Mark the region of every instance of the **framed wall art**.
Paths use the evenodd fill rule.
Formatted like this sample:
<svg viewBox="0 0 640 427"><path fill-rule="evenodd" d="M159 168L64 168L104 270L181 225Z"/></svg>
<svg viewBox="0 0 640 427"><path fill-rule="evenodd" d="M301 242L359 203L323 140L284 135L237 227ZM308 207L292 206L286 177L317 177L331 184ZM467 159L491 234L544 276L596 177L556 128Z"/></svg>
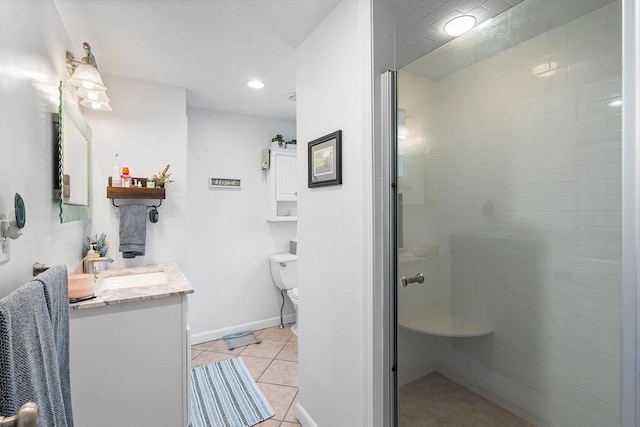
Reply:
<svg viewBox="0 0 640 427"><path fill-rule="evenodd" d="M308 187L311 188L325 186L338 185L342 184L342 173L341 142L342 131L338 130L308 143Z"/></svg>

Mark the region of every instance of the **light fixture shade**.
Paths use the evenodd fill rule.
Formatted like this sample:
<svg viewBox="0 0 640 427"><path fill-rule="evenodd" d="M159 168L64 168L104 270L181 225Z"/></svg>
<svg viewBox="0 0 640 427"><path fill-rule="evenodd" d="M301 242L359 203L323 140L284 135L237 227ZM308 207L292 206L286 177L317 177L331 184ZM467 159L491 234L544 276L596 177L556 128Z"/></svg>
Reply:
<svg viewBox="0 0 640 427"><path fill-rule="evenodd" d="M110 100L106 94L106 91L87 90L83 87L76 89L76 95L84 100L94 101L101 102L109 102Z"/></svg>
<svg viewBox="0 0 640 427"><path fill-rule="evenodd" d="M468 31L474 27L477 21L475 17L470 15L462 15L452 19L445 24L443 28L446 33L453 37L456 37Z"/></svg>
<svg viewBox="0 0 640 427"><path fill-rule="evenodd" d="M68 83L79 88L83 88L94 91L106 91L102 78L98 70L89 64L82 63L77 66L72 76L68 81Z"/></svg>
<svg viewBox="0 0 640 427"><path fill-rule="evenodd" d="M80 102L81 105L96 111L112 111L111 106L110 108L109 102L97 101L92 101L88 99L84 100Z"/></svg>

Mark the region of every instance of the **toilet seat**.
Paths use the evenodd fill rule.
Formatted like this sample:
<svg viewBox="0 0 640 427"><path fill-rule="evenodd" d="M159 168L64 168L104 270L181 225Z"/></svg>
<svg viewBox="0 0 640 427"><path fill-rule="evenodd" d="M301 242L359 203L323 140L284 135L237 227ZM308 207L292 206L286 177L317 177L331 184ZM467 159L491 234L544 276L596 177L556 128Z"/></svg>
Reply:
<svg viewBox="0 0 640 427"><path fill-rule="evenodd" d="M292 301L293 302L297 303L299 297L298 296L298 287L297 287L287 290L287 294Z"/></svg>

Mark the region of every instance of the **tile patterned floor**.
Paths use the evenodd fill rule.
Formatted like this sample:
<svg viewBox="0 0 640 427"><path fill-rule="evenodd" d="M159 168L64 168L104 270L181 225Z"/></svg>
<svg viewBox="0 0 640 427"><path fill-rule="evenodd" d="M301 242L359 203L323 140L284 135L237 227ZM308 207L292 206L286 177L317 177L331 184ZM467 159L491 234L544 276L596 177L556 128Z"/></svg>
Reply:
<svg viewBox="0 0 640 427"><path fill-rule="evenodd" d="M262 427L293 427L300 426L295 417L295 400L298 390L297 370L298 366L298 346L297 337L290 331L290 325L286 325L284 329L275 327L257 331L256 335L262 340L261 344L254 344L229 350L224 340L217 340L191 346L192 354L191 366L193 367L241 356L245 364L259 387L275 412L274 417L259 424Z"/></svg>
<svg viewBox="0 0 640 427"><path fill-rule="evenodd" d="M434 372L400 388L399 405L400 427L535 427L521 418L476 394L438 373Z"/></svg>

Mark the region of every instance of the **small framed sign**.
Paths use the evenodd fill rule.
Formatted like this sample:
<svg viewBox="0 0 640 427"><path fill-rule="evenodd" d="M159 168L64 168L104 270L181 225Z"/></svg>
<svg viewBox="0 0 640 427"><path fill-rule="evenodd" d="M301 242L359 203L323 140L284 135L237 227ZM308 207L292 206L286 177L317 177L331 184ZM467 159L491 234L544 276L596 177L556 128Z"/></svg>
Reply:
<svg viewBox="0 0 640 427"><path fill-rule="evenodd" d="M224 188L241 189L242 187L241 183L241 179L224 178L218 178L210 177L209 188Z"/></svg>

